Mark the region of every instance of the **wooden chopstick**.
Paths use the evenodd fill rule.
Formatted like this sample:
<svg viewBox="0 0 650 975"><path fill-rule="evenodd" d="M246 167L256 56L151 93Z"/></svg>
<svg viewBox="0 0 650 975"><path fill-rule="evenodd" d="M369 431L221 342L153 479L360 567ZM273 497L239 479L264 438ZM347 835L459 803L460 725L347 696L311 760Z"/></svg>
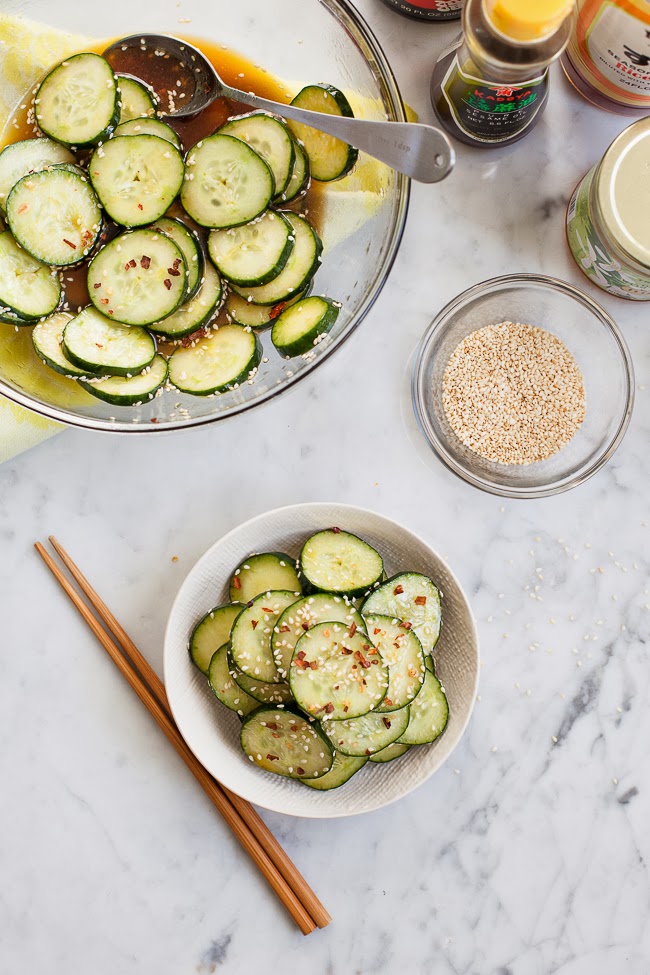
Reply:
<svg viewBox="0 0 650 975"><path fill-rule="evenodd" d="M196 759L185 743L175 725L152 692L126 661L122 654L88 607L42 545L37 542L34 547L118 668L202 787L244 849L249 855L303 933L308 934L315 930L316 924L306 909L277 868L260 842L225 794L223 790Z"/></svg>
<svg viewBox="0 0 650 975"><path fill-rule="evenodd" d="M331 917L290 858L250 803L231 792L223 786L219 786L262 845L277 868L318 926L324 929L331 921ZM49 541L91 604L147 683L172 722L173 718L163 683L85 576L63 547L54 536L49 536Z"/></svg>

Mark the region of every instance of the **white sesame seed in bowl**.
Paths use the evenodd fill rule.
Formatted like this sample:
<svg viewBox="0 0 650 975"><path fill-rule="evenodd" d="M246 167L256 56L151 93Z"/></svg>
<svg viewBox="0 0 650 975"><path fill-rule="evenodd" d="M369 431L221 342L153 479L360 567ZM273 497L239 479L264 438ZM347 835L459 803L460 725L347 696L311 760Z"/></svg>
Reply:
<svg viewBox="0 0 650 975"><path fill-rule="evenodd" d="M544 275L520 274L496 278L474 285L443 308L426 331L416 352L412 378L412 402L418 424L432 450L449 469L471 485L502 497L535 498L557 494L577 486L599 470L615 452L628 428L634 401L634 374L629 350L613 318L596 302L572 285Z"/></svg>

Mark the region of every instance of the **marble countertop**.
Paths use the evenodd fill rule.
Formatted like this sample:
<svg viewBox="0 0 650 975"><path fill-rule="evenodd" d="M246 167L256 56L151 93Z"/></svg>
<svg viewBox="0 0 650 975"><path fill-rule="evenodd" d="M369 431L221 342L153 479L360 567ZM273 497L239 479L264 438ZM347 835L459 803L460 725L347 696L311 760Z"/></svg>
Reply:
<svg viewBox="0 0 650 975"><path fill-rule="evenodd" d="M650 352L648 306L611 298L591 286L572 264L564 244L563 213L573 186L627 122L592 108L569 89L557 69L545 120L512 149L485 152L459 147L457 169L443 187L415 185L404 242L388 284L368 318L339 354L298 388L261 410L209 428L150 438L123 438L70 430L0 468L0 590L2 603L0 709L0 972L111 975L203 975L273 970L321 975L619 975L646 975L650 968L649 608ZM297 932L195 783L47 574L32 550L32 541L54 532L72 552L159 673L166 612L185 574L211 542L244 519L279 504L321 499L355 503L399 518L448 558L471 599L478 620L483 660L479 700L467 733L446 767L408 798L374 814L342 821L307 821L263 815L330 910L335 922L305 939ZM459 291L488 276L515 271L545 271L582 286L614 315L628 340L637 370L637 404L628 435L609 466L576 491L544 501L505 502L462 484L433 459L414 432L409 405L409 368L413 347L436 311ZM390 57L405 98L429 121L428 80L434 57L455 30L403 20L374 0L359 3ZM243 444L252 445L264 468L259 480L232 461ZM373 377L373 396L358 379L359 360Z"/></svg>

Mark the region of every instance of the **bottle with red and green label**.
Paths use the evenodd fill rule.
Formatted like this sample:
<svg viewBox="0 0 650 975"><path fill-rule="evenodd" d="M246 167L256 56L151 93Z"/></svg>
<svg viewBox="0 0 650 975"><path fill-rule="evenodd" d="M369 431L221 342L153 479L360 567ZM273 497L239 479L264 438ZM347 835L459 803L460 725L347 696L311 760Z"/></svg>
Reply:
<svg viewBox="0 0 650 975"><path fill-rule="evenodd" d="M489 147L511 144L524 137L540 119L548 97L548 66L562 54L571 34L575 8L574 0L466 0L463 15L463 32L440 56L435 67L431 84L432 103L439 121L450 134L466 144Z"/></svg>
<svg viewBox="0 0 650 975"><path fill-rule="evenodd" d="M463 0L413 0L383 0L383 2L402 15L416 19L432 22L442 22L460 19L462 12Z"/></svg>

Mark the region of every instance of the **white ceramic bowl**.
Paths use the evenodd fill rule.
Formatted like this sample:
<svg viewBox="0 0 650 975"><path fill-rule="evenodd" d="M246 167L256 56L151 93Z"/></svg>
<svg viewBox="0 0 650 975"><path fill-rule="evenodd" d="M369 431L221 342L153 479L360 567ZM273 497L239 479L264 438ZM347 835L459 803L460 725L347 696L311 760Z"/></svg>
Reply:
<svg viewBox="0 0 650 975"><path fill-rule="evenodd" d="M189 572L173 604L165 635L164 674L167 694L178 728L196 757L215 778L234 793L264 808L290 815L314 818L349 816L377 809L405 796L437 771L455 748L467 725L476 696L479 656L476 626L466 596L445 562L425 542L394 521L366 509L334 503L307 503L280 508L264 513L235 528L214 544ZM280 550L297 555L306 536L328 526L337 526L361 536L382 553L388 575L409 569L427 574L439 585L443 594L443 629L434 654L436 669L449 698L450 715L447 729L434 744L412 748L404 757L383 766L369 763L346 784L336 790L319 792L290 779L262 771L247 760L239 744L240 719L215 700L206 679L189 660L188 639L193 626L210 608L227 601L228 581L233 568L252 552Z"/></svg>

